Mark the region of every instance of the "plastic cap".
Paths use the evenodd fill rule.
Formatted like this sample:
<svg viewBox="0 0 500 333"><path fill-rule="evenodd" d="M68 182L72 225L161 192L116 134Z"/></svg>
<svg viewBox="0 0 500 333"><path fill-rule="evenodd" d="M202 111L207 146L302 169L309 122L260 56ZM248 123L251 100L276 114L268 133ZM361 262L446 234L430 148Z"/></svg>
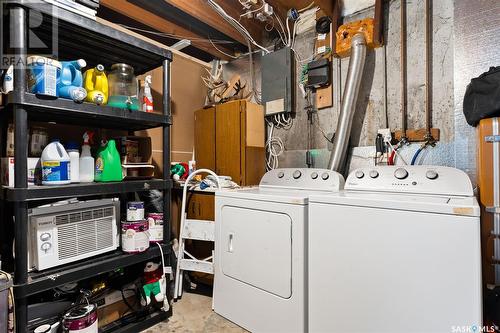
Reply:
<svg viewBox="0 0 500 333"><path fill-rule="evenodd" d="M82 68L86 67L87 64L85 60L83 59L78 59L77 61L78 65Z"/></svg>
<svg viewBox="0 0 500 333"><path fill-rule="evenodd" d="M79 145L75 142L71 141L72 142L68 142L65 147L67 151L68 150L77 150L79 149Z"/></svg>

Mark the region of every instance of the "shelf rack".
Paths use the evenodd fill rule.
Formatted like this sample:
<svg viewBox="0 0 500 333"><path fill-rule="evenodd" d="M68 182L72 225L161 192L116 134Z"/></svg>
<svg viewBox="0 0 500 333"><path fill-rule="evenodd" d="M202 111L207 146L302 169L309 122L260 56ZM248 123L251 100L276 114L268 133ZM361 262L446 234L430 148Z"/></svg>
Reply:
<svg viewBox="0 0 500 333"><path fill-rule="evenodd" d="M168 50L98 22L48 4L26 0L9 0L3 9L8 9L10 22L4 22L0 24L10 24L10 35L16 48L5 50L15 57L17 65L14 70L14 91L7 96L6 106L0 112L0 141L5 147L6 137L6 118L12 119L14 124L15 154L15 187L0 187L0 213L4 218L6 205L12 205L15 222L14 232L15 246L14 274L16 309L16 331L28 332L27 312L28 296L71 282L77 281L145 261L160 256L159 248L153 247L141 254L131 255L117 251L79 262L40 272L28 272L28 204L43 200L145 191L153 189L163 190L164 232L163 245L167 266L169 263L171 226L170 205L172 184L167 170L161 179L127 181L111 183L74 184L63 186L28 186L27 178L28 136L28 121L45 121L71 125L75 124L101 128L118 129L133 131L159 127L163 127L163 164L167 169L170 164L170 128L171 122L170 93L172 53ZM123 62L133 66L137 75L162 66L163 70L163 109L161 114L137 112L86 103L79 104L63 99L45 99L26 92L26 54L37 54L28 44L28 29L47 45L56 45L53 56L62 60L84 58L89 68L101 63L108 68L114 63ZM109 332L138 332L166 319L171 313L156 312L150 314L140 322L109 330ZM28 27L29 11L35 11L42 20L38 27ZM0 224L0 233L5 234L5 217ZM6 156L6 148L2 147L1 156Z"/></svg>

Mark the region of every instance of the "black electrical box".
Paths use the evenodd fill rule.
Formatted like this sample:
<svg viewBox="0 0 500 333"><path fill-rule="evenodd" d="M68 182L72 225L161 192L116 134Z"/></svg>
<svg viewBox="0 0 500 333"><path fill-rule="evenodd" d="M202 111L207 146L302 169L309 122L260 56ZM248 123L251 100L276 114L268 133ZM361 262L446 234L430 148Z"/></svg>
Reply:
<svg viewBox="0 0 500 333"><path fill-rule="evenodd" d="M330 85L331 77L331 71L330 60L323 58L309 63L308 62L307 81L306 87L315 89L323 87Z"/></svg>
<svg viewBox="0 0 500 333"><path fill-rule="evenodd" d="M261 61L262 83L262 103L265 107L265 112L266 116L282 113L293 113L295 108L295 60L293 52L288 46L263 56Z"/></svg>

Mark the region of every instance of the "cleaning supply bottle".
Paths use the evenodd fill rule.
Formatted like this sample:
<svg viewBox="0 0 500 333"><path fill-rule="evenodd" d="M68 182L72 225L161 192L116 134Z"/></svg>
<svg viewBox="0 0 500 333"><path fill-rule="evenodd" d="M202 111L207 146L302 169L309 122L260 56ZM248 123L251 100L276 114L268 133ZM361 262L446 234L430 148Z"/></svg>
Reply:
<svg viewBox="0 0 500 333"><path fill-rule="evenodd" d="M43 151L41 156L42 176L42 185L61 185L70 183L70 158L68 154L61 143L56 139L46 146Z"/></svg>
<svg viewBox="0 0 500 333"><path fill-rule="evenodd" d="M108 80L104 70L104 66L100 64L94 68L87 70L84 74L84 87L87 92L87 96L85 100L99 105L107 103L108 99Z"/></svg>
<svg viewBox="0 0 500 333"><path fill-rule="evenodd" d="M82 147L82 151L79 162L79 166L80 182L94 182L94 169L95 165L94 163L94 159L91 155L91 150L90 143L92 142L93 132L85 132L83 136L84 141Z"/></svg>
<svg viewBox="0 0 500 333"><path fill-rule="evenodd" d="M79 168L79 161L80 157L79 148L78 144L75 142L69 142L66 146L66 150L69 156L70 160L70 179L71 183L79 183L80 181Z"/></svg>
<svg viewBox="0 0 500 333"><path fill-rule="evenodd" d="M87 95L87 91L83 87L83 77L81 69L87 66L85 59L79 59L72 61L61 61L62 68L60 78L57 85L59 97L75 100L73 101L77 102L83 102Z"/></svg>
<svg viewBox="0 0 500 333"><path fill-rule="evenodd" d="M122 180L122 176L121 159L118 150L117 151L115 140L109 140L106 144L98 153L96 157L95 168L95 182L103 182L120 181Z"/></svg>
<svg viewBox="0 0 500 333"><path fill-rule="evenodd" d="M142 111L147 112L153 112L153 99L151 91L151 87L152 81L151 75L148 75L145 77L143 91L141 95L142 97Z"/></svg>

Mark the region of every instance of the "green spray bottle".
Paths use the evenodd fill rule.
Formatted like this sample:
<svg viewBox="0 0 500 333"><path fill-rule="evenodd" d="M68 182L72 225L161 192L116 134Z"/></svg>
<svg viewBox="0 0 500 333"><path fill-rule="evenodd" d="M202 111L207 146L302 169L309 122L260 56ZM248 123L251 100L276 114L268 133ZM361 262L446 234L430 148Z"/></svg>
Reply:
<svg viewBox="0 0 500 333"><path fill-rule="evenodd" d="M109 140L105 145L101 146L98 152L96 157L95 168L95 182L105 182L120 181L122 180L122 176L121 159L118 150L117 151L115 140Z"/></svg>

